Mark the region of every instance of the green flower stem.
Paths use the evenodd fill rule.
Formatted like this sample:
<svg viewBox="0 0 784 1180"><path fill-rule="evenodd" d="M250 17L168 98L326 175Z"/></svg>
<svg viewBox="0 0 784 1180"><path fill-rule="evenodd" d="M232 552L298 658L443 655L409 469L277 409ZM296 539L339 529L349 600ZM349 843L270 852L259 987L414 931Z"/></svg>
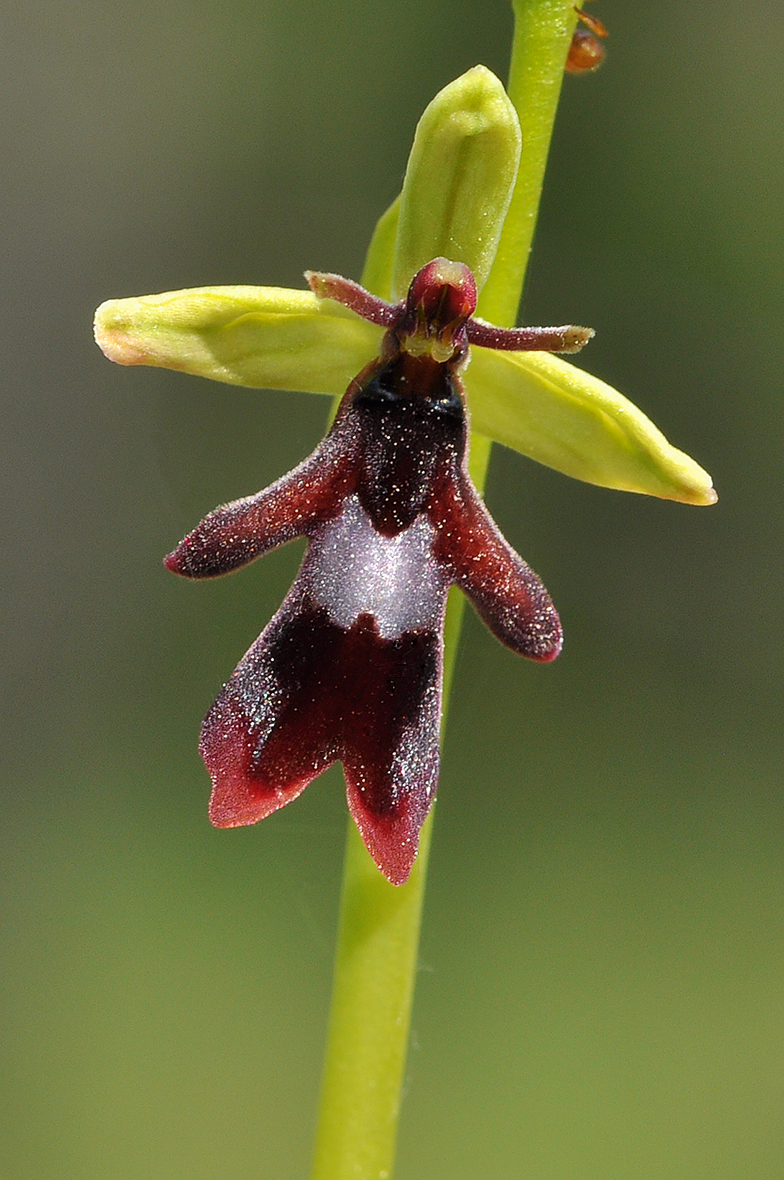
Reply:
<svg viewBox="0 0 784 1180"><path fill-rule="evenodd" d="M374 865L353 822L349 823L332 1003L312 1180L384 1180L391 1176L409 1029L427 859L433 812L421 832L419 855L406 885L393 887Z"/></svg>
<svg viewBox="0 0 784 1180"><path fill-rule="evenodd" d="M395 887L380 874L366 850L353 823L349 822L332 1002L312 1180L389 1180L392 1172L417 961L420 924L433 817L432 812L422 831L418 857L408 883ZM523 128L523 155L517 184L502 235L499 252L480 301L480 315L503 325L514 324L531 242L566 53L576 18L571 4L558 0L518 0L509 89ZM452 593L449 600L445 638L444 715L447 707L464 608L463 597ZM470 468L476 487L483 492L492 444L484 436L473 435ZM384 271L377 258L370 260L365 274Z"/></svg>
<svg viewBox="0 0 784 1180"><path fill-rule="evenodd" d="M522 134L522 154L517 180L492 270L480 297L477 314L491 322L503 326L512 326L516 319L535 228L544 175L564 71L564 65L577 18L573 5L562 0L513 0L515 23L508 92L519 118Z"/></svg>

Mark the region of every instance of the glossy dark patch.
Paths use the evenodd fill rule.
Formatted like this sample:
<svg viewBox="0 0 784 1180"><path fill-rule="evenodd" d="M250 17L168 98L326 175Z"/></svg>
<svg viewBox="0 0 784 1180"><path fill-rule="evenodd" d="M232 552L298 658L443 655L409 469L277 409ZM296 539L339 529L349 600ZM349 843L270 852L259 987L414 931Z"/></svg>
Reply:
<svg viewBox="0 0 784 1180"><path fill-rule="evenodd" d="M373 618L365 613L347 630L331 623L325 610L307 608L278 617L248 653L206 717L202 732L201 751L214 783L210 818L221 827L257 822L295 797L314 778L338 758L344 763L352 811L374 855L383 860L387 874L397 881L407 878L416 848L416 838L437 782L440 667L439 637L431 632L407 632L394 640L380 638Z"/></svg>

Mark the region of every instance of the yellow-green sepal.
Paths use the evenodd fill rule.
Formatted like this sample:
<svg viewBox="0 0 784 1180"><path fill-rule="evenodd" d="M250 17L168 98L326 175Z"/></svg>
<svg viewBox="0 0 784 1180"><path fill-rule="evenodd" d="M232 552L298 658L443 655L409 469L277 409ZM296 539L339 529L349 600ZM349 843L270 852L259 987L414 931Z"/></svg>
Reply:
<svg viewBox="0 0 784 1180"><path fill-rule="evenodd" d="M480 290L492 266L517 175L521 146L519 119L500 80L484 66L476 66L439 92L427 107L418 124L406 172L401 199L391 291L393 301L403 298L414 274L434 258L443 257L469 265Z"/></svg>
<svg viewBox="0 0 784 1180"><path fill-rule="evenodd" d="M464 379L475 430L569 476L604 487L647 494L696 505L711 505L717 498L709 475L688 455L672 446L654 424L631 402L606 383L558 357L543 352L507 353L475 347Z"/></svg>
<svg viewBox="0 0 784 1180"><path fill-rule="evenodd" d="M106 357L120 364L163 367L238 385L329 394L343 393L351 379L377 354L383 330L331 300L319 300L311 292L268 287L230 286L198 288L104 302L95 313L95 337Z"/></svg>
<svg viewBox="0 0 784 1180"><path fill-rule="evenodd" d="M374 230L366 255L361 282L362 286L376 296L387 301L391 301L392 277L396 241L398 229L401 198L400 193L379 219Z"/></svg>

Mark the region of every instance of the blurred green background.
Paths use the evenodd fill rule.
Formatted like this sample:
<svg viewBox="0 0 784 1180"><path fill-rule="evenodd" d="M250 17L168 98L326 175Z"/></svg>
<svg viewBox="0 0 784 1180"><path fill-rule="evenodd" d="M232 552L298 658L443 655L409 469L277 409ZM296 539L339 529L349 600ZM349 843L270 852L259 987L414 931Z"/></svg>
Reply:
<svg viewBox="0 0 784 1180"><path fill-rule="evenodd" d="M327 1006L345 820L340 778L333 770L292 806L254 830L214 832L206 822L207 780L195 750L199 721L218 688L282 598L301 554L294 546L223 582L191 586L166 574L159 559L212 506L265 485L307 453L323 432L326 400L234 389L170 373L110 366L90 341L91 312L105 298L211 283L301 284L306 266L358 276L373 222L399 188L416 117L439 87L478 61L506 75L511 16L503 0L304 2L86 0L24 5L11 1L2 36L4 282L3 575L2 1078L0 1180L305 1180ZM784 800L782 796L781 324L784 319L781 8L771 0L754 5L605 4L592 9L610 25L608 64L596 76L566 79L523 312L526 322L583 322L598 330L581 363L626 392L714 475L721 498L715 509L689 508L579 485L510 453L495 453L487 498L509 539L544 577L565 622L567 648L553 667L531 667L503 650L471 616L467 627L444 761L400 1145L399 1180L774 1180L782 1175L784 1127Z"/></svg>

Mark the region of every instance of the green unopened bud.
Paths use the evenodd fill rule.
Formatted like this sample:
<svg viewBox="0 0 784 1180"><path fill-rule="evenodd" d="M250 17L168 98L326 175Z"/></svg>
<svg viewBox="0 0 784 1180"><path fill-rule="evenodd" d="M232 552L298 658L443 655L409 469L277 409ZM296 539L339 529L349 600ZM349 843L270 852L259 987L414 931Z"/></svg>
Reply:
<svg viewBox="0 0 784 1180"><path fill-rule="evenodd" d="M521 145L521 135L517 115L500 81L486 67L476 66L441 91L428 106L418 124L403 187L393 272L392 299L403 299L413 275L433 258L441 256L470 266L480 290L492 266L517 175Z"/></svg>
<svg viewBox="0 0 784 1180"><path fill-rule="evenodd" d="M711 505L717 498L709 475L685 453L675 448L637 407L612 387L560 358L544 353L504 353L476 347L465 378L472 414L472 425L477 431L567 475L605 487L642 493L695 505Z"/></svg>
<svg viewBox="0 0 784 1180"><path fill-rule="evenodd" d="M163 367L238 385L333 394L342 393L353 376L377 353L383 331L331 300L320 300L310 292L266 287L232 286L189 289L142 297L107 301L98 308L95 319L95 339L108 358L120 364Z"/></svg>

